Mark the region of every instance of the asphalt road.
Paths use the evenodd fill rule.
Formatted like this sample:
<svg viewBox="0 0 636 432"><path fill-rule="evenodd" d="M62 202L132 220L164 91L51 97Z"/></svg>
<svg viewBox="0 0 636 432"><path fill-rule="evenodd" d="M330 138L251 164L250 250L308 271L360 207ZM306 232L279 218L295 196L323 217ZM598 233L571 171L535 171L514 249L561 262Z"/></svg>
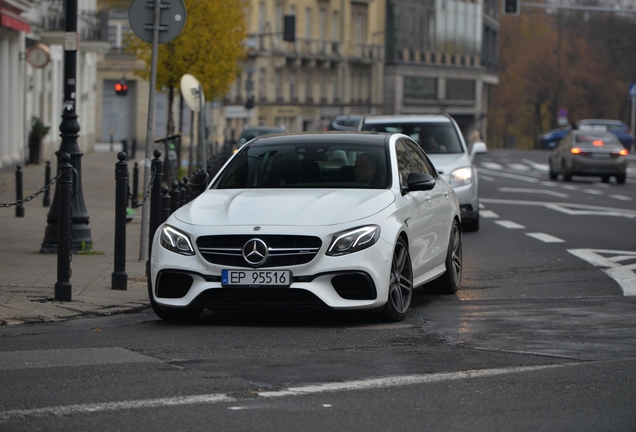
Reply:
<svg viewBox="0 0 636 432"><path fill-rule="evenodd" d="M492 151L478 157L482 203L481 230L464 234L464 281L456 296L436 296L417 290L409 316L399 324L379 324L370 316L358 313L207 313L195 323L160 322L151 312L103 318L85 318L57 324L26 325L0 328L0 431L65 430L235 430L239 431L410 430L504 431L515 430L633 430L636 419L636 233L636 174L624 185L574 177L574 182L548 181L546 151Z"/></svg>

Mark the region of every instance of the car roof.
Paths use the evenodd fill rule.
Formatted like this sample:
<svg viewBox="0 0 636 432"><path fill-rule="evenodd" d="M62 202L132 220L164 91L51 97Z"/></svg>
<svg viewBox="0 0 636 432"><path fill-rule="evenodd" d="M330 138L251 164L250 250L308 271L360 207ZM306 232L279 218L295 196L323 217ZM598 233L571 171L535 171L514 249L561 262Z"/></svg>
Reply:
<svg viewBox="0 0 636 432"><path fill-rule="evenodd" d="M577 122L577 124L614 124L618 125L623 124L623 122L619 120L596 119L595 119L585 119Z"/></svg>
<svg viewBox="0 0 636 432"><path fill-rule="evenodd" d="M288 133L273 135L260 136L250 141L250 145L257 144L296 144L300 142L331 143L335 143L336 138L340 144L354 143L358 145L361 141L365 141L375 145L385 143L389 136L398 134L393 133L377 132L338 131L326 131L324 132L306 132Z"/></svg>
<svg viewBox="0 0 636 432"><path fill-rule="evenodd" d="M571 133L578 136L579 135L594 136L605 137L609 137L616 138L616 136L612 133L608 131L587 130L583 130L575 129L577 130L572 130Z"/></svg>
<svg viewBox="0 0 636 432"><path fill-rule="evenodd" d="M243 130L245 131L254 130L281 131L282 129L281 127L273 126L245 126Z"/></svg>
<svg viewBox="0 0 636 432"><path fill-rule="evenodd" d="M395 115L373 116L366 116L364 119L364 124L384 123L388 122L393 123L449 123L452 122L448 116L440 114L409 114L407 115Z"/></svg>

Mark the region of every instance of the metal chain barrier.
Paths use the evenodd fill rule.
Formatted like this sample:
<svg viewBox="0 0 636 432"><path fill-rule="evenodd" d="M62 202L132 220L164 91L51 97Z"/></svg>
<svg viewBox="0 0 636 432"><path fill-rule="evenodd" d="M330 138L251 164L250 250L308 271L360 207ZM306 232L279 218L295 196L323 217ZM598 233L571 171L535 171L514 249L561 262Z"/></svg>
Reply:
<svg viewBox="0 0 636 432"><path fill-rule="evenodd" d="M52 178L50 182L44 186L37 192L20 200L14 202L0 203L0 208L6 208L21 205L30 201L34 199L41 194L47 191L50 187L54 185L61 176L63 174L60 172L53 178Z"/></svg>
<svg viewBox="0 0 636 432"><path fill-rule="evenodd" d="M127 185L127 189L128 197L131 201L132 205L132 208L138 208L143 206L146 202L151 192L156 172L154 168L152 168L150 181L148 187L148 188L145 192L143 199L140 203L135 196L134 198L130 189L130 184Z"/></svg>

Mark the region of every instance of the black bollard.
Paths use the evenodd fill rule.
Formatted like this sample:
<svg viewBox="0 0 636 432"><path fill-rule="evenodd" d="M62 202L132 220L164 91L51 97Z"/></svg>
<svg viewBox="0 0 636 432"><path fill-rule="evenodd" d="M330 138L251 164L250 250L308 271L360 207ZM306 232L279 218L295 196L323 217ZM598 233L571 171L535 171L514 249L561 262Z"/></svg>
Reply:
<svg viewBox="0 0 636 432"><path fill-rule="evenodd" d="M58 227L57 250L57 281L54 288L55 294L55 299L59 301L72 301L72 286L70 282L71 240L71 209L73 189L73 166L69 163L72 157L67 153L62 153L60 158L62 163L58 166L61 173L58 183L57 195L58 203Z"/></svg>
<svg viewBox="0 0 636 432"><path fill-rule="evenodd" d="M22 203L21 202L23 198L23 174L21 170L21 166L17 164L15 176L16 180L16 200L18 203L16 206L16 211L15 213L16 217L25 217L25 211Z"/></svg>
<svg viewBox="0 0 636 432"><path fill-rule="evenodd" d="M45 174L45 185L49 185L49 184L51 180L51 170L50 161L46 161ZM43 207L49 207L51 203L50 196L50 187L44 191L43 203Z"/></svg>
<svg viewBox="0 0 636 432"><path fill-rule="evenodd" d="M138 164L139 163L135 162L133 170L133 189L132 193L133 199L133 203L137 203L137 202L139 198L138 196L139 192L139 169Z"/></svg>
<svg viewBox="0 0 636 432"><path fill-rule="evenodd" d="M161 223L165 222L170 215L171 211L171 197L169 193L169 188L166 186L162 186L161 193L162 191L161 200Z"/></svg>
<svg viewBox="0 0 636 432"><path fill-rule="evenodd" d="M181 191L179 187L179 183L177 181L173 181L172 184L172 190L170 191L171 205L171 213L175 212L182 204L181 197Z"/></svg>
<svg viewBox="0 0 636 432"><path fill-rule="evenodd" d="M122 145L122 152L126 154L127 156L128 152L128 141L129 140L125 139L121 141Z"/></svg>
<svg viewBox="0 0 636 432"><path fill-rule="evenodd" d="M111 277L111 288L118 290L127 290L127 274L125 270L126 252L126 223L127 215L126 210L128 199L127 184L128 186L128 164L125 162L126 158L126 152L120 152L117 156L120 161L116 163L115 176L116 183L115 214L114 265L114 270Z"/></svg>
<svg viewBox="0 0 636 432"><path fill-rule="evenodd" d="M131 157L133 160L136 156L137 141L136 138L134 138L132 139L131 150Z"/></svg>
<svg viewBox="0 0 636 432"><path fill-rule="evenodd" d="M184 177L182 181L180 183L179 181L180 199L180 206L182 206L189 202L188 197L188 190L186 186L187 182L187 177Z"/></svg>
<svg viewBox="0 0 636 432"><path fill-rule="evenodd" d="M150 195L149 239L148 244L149 254L148 252L147 271L147 276L149 276L150 262L150 258L152 254L152 246L155 233L161 222L161 191L163 176L163 162L160 158L162 154L160 150L155 149L153 153L155 157L151 162L151 172L154 172L154 178Z"/></svg>

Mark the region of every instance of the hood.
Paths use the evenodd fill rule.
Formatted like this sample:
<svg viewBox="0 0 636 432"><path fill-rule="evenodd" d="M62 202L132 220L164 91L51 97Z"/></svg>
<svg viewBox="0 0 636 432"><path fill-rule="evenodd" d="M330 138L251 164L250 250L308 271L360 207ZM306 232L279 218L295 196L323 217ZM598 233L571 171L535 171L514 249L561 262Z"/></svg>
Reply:
<svg viewBox="0 0 636 432"><path fill-rule="evenodd" d="M183 223L202 226L235 225L272 225L309 226L338 224L363 219L379 212L389 206L396 199L390 190L344 189L340 190L326 189L262 189L240 190L236 189L218 190L214 189L207 191L189 204L176 211L173 216Z"/></svg>
<svg viewBox="0 0 636 432"><path fill-rule="evenodd" d="M427 154L438 172L444 175L444 179L455 169L460 167L471 166L471 161L467 153L454 153L450 154L436 153L434 154Z"/></svg>

